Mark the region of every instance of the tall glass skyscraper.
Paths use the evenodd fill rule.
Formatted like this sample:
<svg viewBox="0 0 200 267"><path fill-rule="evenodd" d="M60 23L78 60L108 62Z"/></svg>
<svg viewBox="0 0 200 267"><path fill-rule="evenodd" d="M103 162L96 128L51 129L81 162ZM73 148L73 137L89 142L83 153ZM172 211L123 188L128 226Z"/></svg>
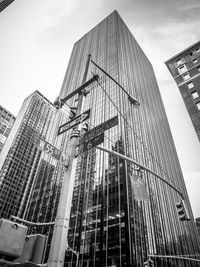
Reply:
<svg viewBox="0 0 200 267"><path fill-rule="evenodd" d="M89 53L92 59L87 74L87 80L95 74L100 76L99 82L94 83L88 87L90 91L85 100L83 110L91 109L89 121L90 129L117 115L119 119L119 124L110 129L105 131L105 137L102 146L118 152L131 158L155 172L168 182L177 187L185 197L191 220L187 221L180 221L176 209L176 203L182 198L175 190L152 174L143 170L142 179L145 183L149 196L149 201L138 201L135 197L130 178L131 169L137 167L117 157L94 148L89 151L86 158L79 154L73 197L69 234L68 239L70 247L75 251L80 251L79 266L115 266L119 267L126 266L142 266L148 255L190 255L199 254L200 247L198 242L196 229L182 173L168 122L152 65L117 12L115 11L75 43L61 89L60 97L63 98L81 85L83 78L86 73L86 65ZM194 262L175 259L155 258L155 266L199 266ZM129 102L127 95L118 85L96 66L93 62L102 68L125 89L127 93L139 100L141 106L137 108ZM66 266L75 266L76 256L69 251L66 255L65 262ZM76 106L76 98L74 97L67 103L72 106ZM137 169L132 171L137 174Z"/></svg>
<svg viewBox="0 0 200 267"><path fill-rule="evenodd" d="M63 111L57 111L53 104L39 92L36 91L25 99L10 133L0 155L0 218L8 219L12 215L18 216L29 220L35 222L39 221L43 222L55 220L56 209L52 212L52 205L57 206L65 167L61 156L62 138L56 138L59 124L66 120L68 117L67 113Z"/></svg>

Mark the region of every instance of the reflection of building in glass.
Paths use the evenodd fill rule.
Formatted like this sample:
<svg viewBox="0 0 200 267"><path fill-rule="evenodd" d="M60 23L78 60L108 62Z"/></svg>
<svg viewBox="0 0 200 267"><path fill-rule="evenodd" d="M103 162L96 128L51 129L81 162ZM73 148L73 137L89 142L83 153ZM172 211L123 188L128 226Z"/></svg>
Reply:
<svg viewBox="0 0 200 267"><path fill-rule="evenodd" d="M83 110L92 109L89 121L91 128L100 124L117 115L119 116L119 125L105 131L105 136L103 146L115 150L132 158L157 173L169 182L178 187L184 194L192 220L188 222L181 222L178 217L175 203L180 200L180 195L170 187L145 170L143 176L150 198L150 202L141 202L136 200L131 186L129 174L131 168L130 164L106 153L93 148L85 159L79 155L71 214L69 237L69 244L72 249L80 252L79 266L115 266L119 267L126 266L142 266L148 254L169 255L199 254L199 245L196 235L196 229L177 155L153 69L149 61L116 11L115 11L75 43L61 90L60 97L64 97L82 84L87 58L91 53L92 59L124 87L127 92L138 99L141 103L140 107L136 108L130 104L126 94L91 62L87 78L92 78L92 73L99 74L100 80L90 86L90 92L86 97ZM157 261L157 266L188 266L187 262L163 259ZM75 266L76 256L67 251L65 261L67 266ZM72 107L76 104L75 97L68 102ZM189 266L197 266L195 262Z"/></svg>
<svg viewBox="0 0 200 267"><path fill-rule="evenodd" d="M63 164L59 163L55 160L50 159L49 155L45 155L38 164L34 183L33 183L29 201L26 206L25 218L29 221L34 222L38 222L42 223L45 222L51 222L55 221L57 209L60 193L63 176L64 171ZM49 251L53 227L42 227L38 229L37 228L37 232L48 235L47 256ZM29 229L31 234L34 229Z"/></svg>
<svg viewBox="0 0 200 267"><path fill-rule="evenodd" d="M49 162L42 159L38 167L38 171L37 178L35 182L33 191L32 192L32 196L29 203L28 204L28 220L30 221L37 222L41 222L40 218L42 217L43 221L49 222L52 221L52 214L51 214L53 209L52 206L53 202L55 199L56 184L53 179L53 175L55 171L55 167L54 165L49 163ZM40 203L42 199L43 203Z"/></svg>
<svg viewBox="0 0 200 267"><path fill-rule="evenodd" d="M0 0L0 12L3 10L13 2L15 0Z"/></svg>
<svg viewBox="0 0 200 267"><path fill-rule="evenodd" d="M200 41L199 41L174 56L165 62L175 81L177 84L192 122L198 138L200 142Z"/></svg>
<svg viewBox="0 0 200 267"><path fill-rule="evenodd" d="M95 189L94 172L95 172L94 168L95 164L95 152L93 148L89 153L87 159L79 159L77 167L75 182L73 194L70 225L69 235L69 239L68 239L70 247L77 246L78 250L83 249L87 254L91 253L87 250L90 249L90 243L93 242L94 236L94 232L92 231L94 224L96 218L94 217L93 210L94 207L93 192ZM88 237L86 241L81 230L87 228L87 233L86 234ZM91 161L88 166L88 160ZM89 220L89 225L87 224ZM85 240L87 243L86 245Z"/></svg>
<svg viewBox="0 0 200 267"><path fill-rule="evenodd" d="M33 209L28 215L29 207L29 200L31 200L31 205L36 194L35 184L39 186L38 191L42 198L44 198L43 194L44 186L49 182L53 187L56 179L57 184L61 183L63 170L63 164L55 158L56 154L58 157L58 152L61 153L60 149L62 142L62 138L56 140L58 125L66 116L63 111L57 111L50 101L49 101L37 91L34 91L24 102L16 119L15 123L5 144L2 150L0 157L0 217L8 218L12 215L17 215L24 218L29 218L38 221L52 220L52 216L54 216L56 211L54 211L54 215L50 215L46 214L40 215L40 209L45 209L41 206L43 202L40 198L40 208L36 206L37 210L36 211L37 215L32 216ZM45 141L47 145L43 145ZM32 192L34 196L32 200Z"/></svg>
<svg viewBox="0 0 200 267"><path fill-rule="evenodd" d="M8 136L15 121L15 117L8 111L0 105L0 153L2 149L4 144L5 143Z"/></svg>

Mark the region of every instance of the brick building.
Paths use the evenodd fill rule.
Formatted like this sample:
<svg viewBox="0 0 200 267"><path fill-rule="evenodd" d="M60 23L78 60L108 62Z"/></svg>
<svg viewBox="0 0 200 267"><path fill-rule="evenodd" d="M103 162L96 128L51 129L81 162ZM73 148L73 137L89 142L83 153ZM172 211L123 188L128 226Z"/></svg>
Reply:
<svg viewBox="0 0 200 267"><path fill-rule="evenodd" d="M189 47L176 55L165 62L168 68L174 79L177 84L189 114L195 130L198 138L200 142L200 41L199 41Z"/></svg>

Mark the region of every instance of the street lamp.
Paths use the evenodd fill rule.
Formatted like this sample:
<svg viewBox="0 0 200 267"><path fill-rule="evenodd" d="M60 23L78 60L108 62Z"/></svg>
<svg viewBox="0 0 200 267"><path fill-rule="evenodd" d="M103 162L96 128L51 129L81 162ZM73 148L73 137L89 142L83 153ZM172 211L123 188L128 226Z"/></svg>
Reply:
<svg viewBox="0 0 200 267"><path fill-rule="evenodd" d="M99 146L97 146L97 148L104 151L109 153L114 154L119 157L124 159L135 164L140 168L147 171L152 174L165 183L172 188L181 196L182 200L184 200L184 197L181 191L163 178L159 175L148 168L142 165L128 157L125 156L112 150ZM114 78L92 60L91 59L91 63L92 63L106 75L118 85L124 92L128 97L129 101L133 104L139 106L140 104L138 100L134 98L130 95L127 92ZM115 105L114 102L113 104Z"/></svg>
<svg viewBox="0 0 200 267"><path fill-rule="evenodd" d="M103 69L92 60L91 59L91 63L92 63L106 75L119 86L128 97L129 100L131 104L138 106L140 105L139 101L127 93L127 91L123 88L121 84L120 84L109 74Z"/></svg>

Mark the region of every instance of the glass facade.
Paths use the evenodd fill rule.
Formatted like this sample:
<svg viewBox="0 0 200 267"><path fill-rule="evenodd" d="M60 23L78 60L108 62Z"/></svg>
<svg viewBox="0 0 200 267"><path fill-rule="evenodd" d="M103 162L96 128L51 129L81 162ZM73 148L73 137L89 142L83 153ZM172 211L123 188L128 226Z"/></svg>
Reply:
<svg viewBox="0 0 200 267"><path fill-rule="evenodd" d="M8 136L15 121L15 117L8 111L0 105L0 154Z"/></svg>
<svg viewBox="0 0 200 267"><path fill-rule="evenodd" d="M181 170L169 126L152 66L144 53L116 11L115 11L75 43L73 49L59 97L63 98L81 85L89 53L93 61L111 75L116 81L122 85L129 94L138 99L141 105L137 108L131 105L126 94L110 79L91 62L89 68L87 79L91 78L94 73L100 76L99 82L94 83L88 87L90 91L85 100L83 110L91 109L91 114L88 122L91 129L117 115L119 119L119 124L105 131L103 146L132 158L161 176L167 181L180 189L185 197L190 214L191 220L186 222L181 222L178 217L175 204L180 200L180 195L165 183L147 171L143 171L142 178L146 185L150 201L137 201L131 186L130 177L131 168L137 167L117 157L94 148L88 151L87 156L79 155L72 204L70 226L68 238L70 248L80 253L79 260L79 266L107 266L125 266L136 267L142 266L148 255L184 255L199 254L199 246L196 229ZM156 258L154 266L199 266L194 263L176 259ZM68 250L65 260L65 266L75 266L77 256ZM76 106L75 97L68 101L69 105ZM137 173L137 169L132 172Z"/></svg>
<svg viewBox="0 0 200 267"><path fill-rule="evenodd" d="M37 90L25 100L17 117L14 125L0 156L0 217L7 218L13 215L25 218L35 222L40 221L52 221L52 216L55 216L56 211L51 215L45 207L50 203L58 201L60 186L62 180L64 165L60 158L59 160L52 156L52 151L61 153L60 148L62 139L54 141L57 134L57 125L55 121L62 122L62 120L67 118L66 113L56 111L55 106L42 95ZM43 214L40 210L44 210L44 206L47 213ZM37 202L39 194L40 198L39 202ZM44 141L46 144L44 147Z"/></svg>

